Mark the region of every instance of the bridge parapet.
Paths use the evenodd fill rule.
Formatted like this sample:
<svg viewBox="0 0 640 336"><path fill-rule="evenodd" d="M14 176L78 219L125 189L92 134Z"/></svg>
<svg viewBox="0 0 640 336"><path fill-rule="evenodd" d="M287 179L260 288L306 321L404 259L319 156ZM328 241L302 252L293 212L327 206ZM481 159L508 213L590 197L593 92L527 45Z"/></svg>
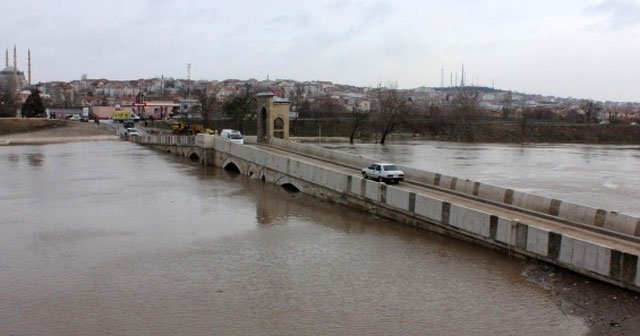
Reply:
<svg viewBox="0 0 640 336"><path fill-rule="evenodd" d="M129 137L128 140L135 143L146 145L156 145L179 146L189 146L194 147L196 139L192 136L168 135L145 135L139 136Z"/></svg>
<svg viewBox="0 0 640 336"><path fill-rule="evenodd" d="M614 210L608 210L590 207L565 201L532 194L511 189L499 187L475 181L422 170L402 165L398 165L405 173L406 179L423 184L435 186L498 203L510 205L577 223L593 226L627 235L640 237L640 218L618 213ZM377 160L357 155L350 154L328 149L313 145L278 139L272 139L271 144L277 147L335 162L359 168L367 166Z"/></svg>

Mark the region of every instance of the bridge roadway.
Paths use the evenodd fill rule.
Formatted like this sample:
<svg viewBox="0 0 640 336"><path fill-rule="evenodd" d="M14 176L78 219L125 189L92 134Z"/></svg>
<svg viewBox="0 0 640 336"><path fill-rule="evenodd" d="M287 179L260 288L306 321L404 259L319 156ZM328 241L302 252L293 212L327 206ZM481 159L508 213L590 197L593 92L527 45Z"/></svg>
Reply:
<svg viewBox="0 0 640 336"><path fill-rule="evenodd" d="M449 190L421 184L407 180L394 186L412 192L441 200L505 218L510 218L543 229L557 233L570 236L616 250L635 255L640 255L640 239L635 237L592 226L569 222L565 220L548 215L501 204L486 201L477 197L453 192ZM324 167L351 175L358 179L362 178L359 167L355 167L333 162L320 158L268 145L246 144L246 146L253 146L274 154L293 158L311 164Z"/></svg>

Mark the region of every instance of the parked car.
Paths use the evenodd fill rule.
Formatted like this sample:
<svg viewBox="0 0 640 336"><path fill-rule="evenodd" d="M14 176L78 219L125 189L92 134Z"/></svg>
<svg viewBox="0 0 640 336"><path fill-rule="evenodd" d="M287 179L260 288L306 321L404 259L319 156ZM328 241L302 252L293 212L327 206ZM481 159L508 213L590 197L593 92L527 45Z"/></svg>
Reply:
<svg viewBox="0 0 640 336"><path fill-rule="evenodd" d="M124 134L126 136L140 136L141 134L139 130L135 128L126 128Z"/></svg>
<svg viewBox="0 0 640 336"><path fill-rule="evenodd" d="M75 115L71 115L68 119L68 120L75 121L81 121L81 119L80 115L74 114Z"/></svg>
<svg viewBox="0 0 640 336"><path fill-rule="evenodd" d="M404 172L395 165L390 163L374 163L367 167L362 169L361 172L364 178L370 178L376 181L382 181L386 183L398 183L404 180Z"/></svg>
<svg viewBox="0 0 640 336"><path fill-rule="evenodd" d="M244 138L240 131L229 129L223 129L220 134L221 137L230 141L237 144L244 144Z"/></svg>

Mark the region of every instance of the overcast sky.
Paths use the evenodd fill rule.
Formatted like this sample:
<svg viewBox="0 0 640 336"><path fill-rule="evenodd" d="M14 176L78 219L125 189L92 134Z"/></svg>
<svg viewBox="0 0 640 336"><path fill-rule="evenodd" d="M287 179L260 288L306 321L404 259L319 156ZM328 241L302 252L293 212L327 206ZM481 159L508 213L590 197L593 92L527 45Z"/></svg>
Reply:
<svg viewBox="0 0 640 336"><path fill-rule="evenodd" d="M73 80L86 73L89 78L134 79L161 76L179 78L187 78L187 63L191 63L191 78L208 80L284 78L298 80L322 80L361 86L373 86L395 82L399 88L440 85L443 66L446 85L464 63L467 75L466 82L529 93L601 100L640 101L640 0L544 0L526 1L484 0L412 1L316 0L312 1L244 0L227 1L197 0L165 0L53 1L47 0L13 1L3 0L0 13L0 33L12 63L12 48L17 45L19 70L27 71L27 48L32 50L32 81Z"/></svg>

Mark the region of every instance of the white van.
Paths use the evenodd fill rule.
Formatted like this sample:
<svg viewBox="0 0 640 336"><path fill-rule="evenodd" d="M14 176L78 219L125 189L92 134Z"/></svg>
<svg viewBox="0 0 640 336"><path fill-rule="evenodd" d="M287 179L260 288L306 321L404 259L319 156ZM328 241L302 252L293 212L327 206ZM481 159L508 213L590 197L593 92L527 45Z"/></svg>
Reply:
<svg viewBox="0 0 640 336"><path fill-rule="evenodd" d="M237 144L244 144L244 138L240 131L229 129L223 129L220 134L221 137L230 141Z"/></svg>

